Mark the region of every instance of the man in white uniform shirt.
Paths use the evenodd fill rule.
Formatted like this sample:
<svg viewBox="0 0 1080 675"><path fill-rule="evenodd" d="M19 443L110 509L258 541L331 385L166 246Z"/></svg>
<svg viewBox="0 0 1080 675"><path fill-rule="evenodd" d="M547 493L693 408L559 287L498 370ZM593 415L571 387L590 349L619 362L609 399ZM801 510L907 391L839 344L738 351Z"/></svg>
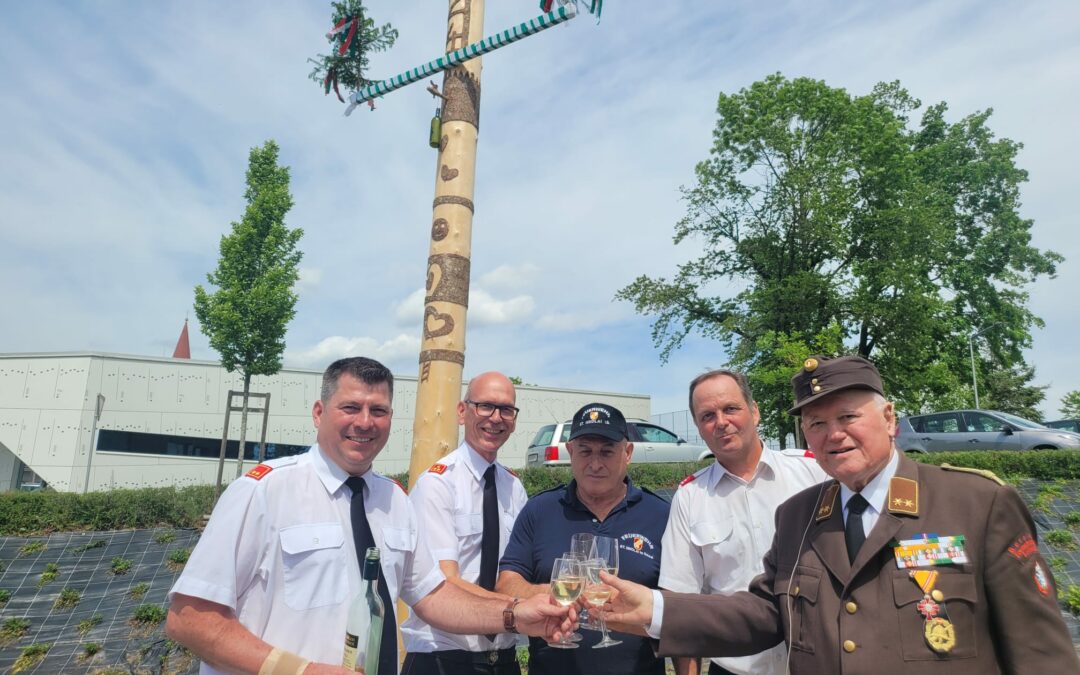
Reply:
<svg viewBox="0 0 1080 675"><path fill-rule="evenodd" d="M667 590L691 593L724 594L742 590L762 571L762 559L773 543L775 508L795 493L826 478L810 453L802 451L774 451L765 449L757 431L759 412L744 374L723 370L713 370L696 377L689 386L690 410L700 434L717 461L683 480L673 499L668 524L662 541L659 586ZM725 673L779 675L784 672L786 650L783 644L751 656L712 658L708 672L713 675ZM674 659L677 675L699 675L699 659L682 657Z"/></svg>
<svg viewBox="0 0 1080 675"><path fill-rule="evenodd" d="M336 361L324 372L321 397L312 407L318 442L305 454L262 463L229 486L220 499L206 529L170 595L171 603L166 628L169 636L191 649L202 661L201 673L240 672L281 675L349 672L341 667L349 602L361 588L358 548L377 545L382 554L380 587L386 589L388 625L384 635L380 674L397 672L396 637L390 617L394 599L401 597L421 616L439 627L471 633L500 632L555 633L560 608L524 601L520 606L505 596L482 599L448 583L432 560L414 554L418 537L416 517L402 487L371 470L372 462L390 437L393 375L377 361L358 357Z"/></svg>
<svg viewBox="0 0 1080 675"><path fill-rule="evenodd" d="M435 560L448 582L482 598L505 598L494 592L498 562L506 545L515 520L528 498L520 480L497 461L497 453L515 429L517 413L515 388L506 375L488 371L470 380L464 400L458 403L458 420L464 431L464 442L419 477L409 496L418 516L422 535L418 553ZM402 671L407 675L440 675L444 673L471 673L495 675L519 675L513 635L455 635L432 626L413 614L401 627L407 655Z"/></svg>

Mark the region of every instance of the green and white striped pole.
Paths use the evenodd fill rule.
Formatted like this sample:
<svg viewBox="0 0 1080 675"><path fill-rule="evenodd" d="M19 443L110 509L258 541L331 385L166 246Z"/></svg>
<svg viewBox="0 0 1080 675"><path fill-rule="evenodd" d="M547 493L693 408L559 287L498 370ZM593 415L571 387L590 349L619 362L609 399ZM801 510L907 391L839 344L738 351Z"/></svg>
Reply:
<svg viewBox="0 0 1080 675"><path fill-rule="evenodd" d="M356 106L450 68L544 30L567 21L577 16L576 4L572 2L558 7L552 11L449 53L444 56L385 80L368 86L349 96L349 104L345 111L345 115L349 116Z"/></svg>

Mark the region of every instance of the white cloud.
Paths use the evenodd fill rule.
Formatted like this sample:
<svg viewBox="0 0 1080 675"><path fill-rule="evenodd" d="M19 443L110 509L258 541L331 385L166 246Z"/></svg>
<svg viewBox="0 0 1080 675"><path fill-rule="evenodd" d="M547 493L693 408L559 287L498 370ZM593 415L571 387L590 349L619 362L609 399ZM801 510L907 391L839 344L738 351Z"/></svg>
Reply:
<svg viewBox="0 0 1080 675"><path fill-rule="evenodd" d="M479 284L485 288L498 289L517 289L530 287L540 274L542 268L532 263L527 262L517 265L503 264L488 272L480 277Z"/></svg>
<svg viewBox="0 0 1080 675"><path fill-rule="evenodd" d="M542 315L536 322L536 327L544 331L566 332L589 331L626 320L633 316L633 312L625 304L608 304L582 310L549 313Z"/></svg>
<svg viewBox="0 0 1080 675"><path fill-rule="evenodd" d="M350 356L366 356L389 364L416 357L421 343L418 337L404 334L400 334L389 340L382 342L370 337L355 337L333 336L325 338L313 347L305 350L287 352L285 359L290 365L323 368L333 360Z"/></svg>
<svg viewBox="0 0 1080 675"><path fill-rule="evenodd" d="M535 307L535 303L532 297L527 295L520 295L506 299L497 299L487 292L474 286L470 289L467 321L469 326L486 326L515 323L522 321L531 315ZM400 326L414 325L419 326L424 313L425 290L421 288L414 291L393 307L396 323Z"/></svg>
<svg viewBox="0 0 1080 675"><path fill-rule="evenodd" d="M308 267L299 267L298 272L299 278L297 284L297 291L302 293L307 290L316 288L321 282L323 274L321 269Z"/></svg>

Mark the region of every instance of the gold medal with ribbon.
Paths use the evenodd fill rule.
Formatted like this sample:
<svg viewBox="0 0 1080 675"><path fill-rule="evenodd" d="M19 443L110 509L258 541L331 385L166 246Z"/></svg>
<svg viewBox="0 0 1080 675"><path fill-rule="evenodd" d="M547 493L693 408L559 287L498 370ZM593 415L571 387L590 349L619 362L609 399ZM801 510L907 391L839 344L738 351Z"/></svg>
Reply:
<svg viewBox="0 0 1080 675"><path fill-rule="evenodd" d="M948 620L948 614L943 602L944 597L941 591L933 589L941 573L934 570L911 570L908 575L924 593L923 598L916 607L917 611L924 617L924 637L929 647L937 653L947 653L953 649L956 644L954 625Z"/></svg>

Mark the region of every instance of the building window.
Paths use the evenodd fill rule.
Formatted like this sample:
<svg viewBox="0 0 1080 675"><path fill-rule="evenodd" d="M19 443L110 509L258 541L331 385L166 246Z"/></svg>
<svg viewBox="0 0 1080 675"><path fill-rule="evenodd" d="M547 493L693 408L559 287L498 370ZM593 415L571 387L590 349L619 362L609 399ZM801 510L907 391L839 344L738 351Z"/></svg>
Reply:
<svg viewBox="0 0 1080 675"><path fill-rule="evenodd" d="M216 458L220 456L220 439L168 435L101 429L98 436L97 450L159 455ZM309 446L301 446L267 442L265 458L271 459L299 454L307 450ZM257 460L259 443L255 441L245 441L245 460ZM240 441L230 440L226 446L226 458L236 460Z"/></svg>

